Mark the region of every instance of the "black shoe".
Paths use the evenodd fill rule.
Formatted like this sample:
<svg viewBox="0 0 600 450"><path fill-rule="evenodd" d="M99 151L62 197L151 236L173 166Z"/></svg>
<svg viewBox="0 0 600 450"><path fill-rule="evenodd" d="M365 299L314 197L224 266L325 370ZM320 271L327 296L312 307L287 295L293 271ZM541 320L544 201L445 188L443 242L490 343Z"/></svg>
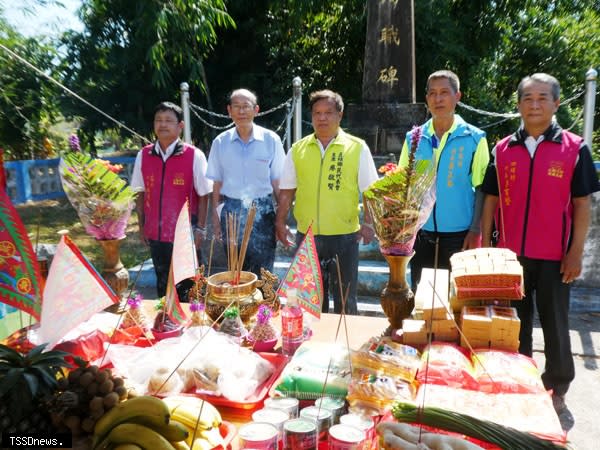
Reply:
<svg viewBox="0 0 600 450"><path fill-rule="evenodd" d="M565 395L553 394L552 396L552 400L553 406L557 414L559 415L567 409L567 406L565 400Z"/></svg>

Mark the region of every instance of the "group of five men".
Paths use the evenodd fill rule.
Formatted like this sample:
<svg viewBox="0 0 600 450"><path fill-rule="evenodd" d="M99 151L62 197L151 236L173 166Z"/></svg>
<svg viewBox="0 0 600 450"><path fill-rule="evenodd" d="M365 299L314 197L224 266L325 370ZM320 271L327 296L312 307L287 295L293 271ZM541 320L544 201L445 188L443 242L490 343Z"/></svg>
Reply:
<svg viewBox="0 0 600 450"><path fill-rule="evenodd" d="M523 78L518 87L518 108L523 122L515 133L499 141L490 153L484 131L467 123L454 112L461 96L459 79L452 71L442 70L429 75L425 98L431 117L423 126L415 159L436 162L436 202L428 220L417 235L411 267L411 286L416 289L423 267L449 268L449 257L458 251L495 244L515 251L524 269L525 299L515 303L521 322L520 352L531 356L533 317L537 308L544 334L546 365L542 378L547 389L553 389L556 411L564 410L564 395L574 377L568 322L570 283L581 274L583 248L590 221L591 196L600 186L589 148L581 138L559 127L554 118L560 103L560 85L554 77L541 73ZM334 312L342 312L342 296L346 296L345 313L357 314L358 241L369 243L374 237L372 220L365 207L360 223L360 194L379 178L367 143L340 128L345 105L340 95L327 89L311 93L309 101L314 132L295 143L286 156L279 135L254 123L259 108L256 95L245 88L232 91L226 108L235 126L215 137L207 161L202 151L180 141L179 136L184 126L180 107L165 101L156 108L154 120L156 142L143 148L137 156L131 186L141 192L137 205L142 243L148 243L157 276L158 296L165 295L175 224L179 210L187 198L190 202L197 249L206 237L207 221L210 215L215 239L224 238L227 214L234 212L244 225L251 204L257 207L244 269L260 275L260 267L272 271L277 239L286 246L299 245L311 226L323 275L323 312L329 312L329 291L333 292ZM412 136L408 132L398 164L406 166ZM297 228L295 240L287 225L292 202ZM189 285L182 284L176 288L184 298ZM211 212L207 212L208 196L212 191Z"/></svg>

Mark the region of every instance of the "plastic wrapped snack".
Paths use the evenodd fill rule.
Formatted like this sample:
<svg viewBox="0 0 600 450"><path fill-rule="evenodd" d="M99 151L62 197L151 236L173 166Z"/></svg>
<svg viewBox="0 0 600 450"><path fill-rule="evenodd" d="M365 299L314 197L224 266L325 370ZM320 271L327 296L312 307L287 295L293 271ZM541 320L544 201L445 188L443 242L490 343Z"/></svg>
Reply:
<svg viewBox="0 0 600 450"><path fill-rule="evenodd" d="M412 402L416 394L416 389L414 385L404 380L387 374L383 370L364 369L355 369L352 379L349 386L347 399L350 405L353 410L369 411L381 415L390 410L394 403L398 400Z"/></svg>
<svg viewBox="0 0 600 450"><path fill-rule="evenodd" d="M429 383L469 389L478 389L478 384L475 378L474 370L471 361L461 348L455 345L447 343L434 342L426 348L421 357L421 367L417 375L417 381L420 383Z"/></svg>
<svg viewBox="0 0 600 450"><path fill-rule="evenodd" d="M395 342L389 337L371 338L358 350L352 352L352 365L354 369L367 368L376 370L381 369L388 375L400 378L409 382L414 380L418 369L421 365L419 352L413 347Z"/></svg>
<svg viewBox="0 0 600 450"><path fill-rule="evenodd" d="M527 393L546 392L539 372L534 360L524 355L516 353L497 350L478 350L472 356L473 366L475 370L475 376L478 382L481 391L499 393Z"/></svg>
<svg viewBox="0 0 600 450"><path fill-rule="evenodd" d="M282 373L275 385L274 395L293 397L300 399L317 399L324 395L343 398L347 395L351 374L348 349L340 344L323 343L312 341L307 341L300 346Z"/></svg>

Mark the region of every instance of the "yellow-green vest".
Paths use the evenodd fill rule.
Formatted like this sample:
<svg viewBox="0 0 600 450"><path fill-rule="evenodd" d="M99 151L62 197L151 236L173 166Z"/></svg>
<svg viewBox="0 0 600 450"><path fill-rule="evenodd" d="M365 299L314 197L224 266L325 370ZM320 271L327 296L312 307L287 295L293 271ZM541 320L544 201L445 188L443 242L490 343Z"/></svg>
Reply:
<svg viewBox="0 0 600 450"><path fill-rule="evenodd" d="M365 144L362 140L339 130L337 137L329 144L322 159L319 145L314 134L306 137L294 144L291 150L296 172L296 180L297 184L294 211L298 231L305 234L312 222L314 235L332 235L349 234L359 230L359 196L358 175L361 151Z"/></svg>

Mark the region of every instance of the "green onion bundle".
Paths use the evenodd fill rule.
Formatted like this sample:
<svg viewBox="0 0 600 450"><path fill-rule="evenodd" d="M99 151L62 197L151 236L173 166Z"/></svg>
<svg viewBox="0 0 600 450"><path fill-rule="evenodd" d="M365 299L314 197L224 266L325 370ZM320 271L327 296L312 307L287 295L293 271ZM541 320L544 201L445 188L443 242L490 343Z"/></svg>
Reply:
<svg viewBox="0 0 600 450"><path fill-rule="evenodd" d="M393 416L400 422L411 423L418 423L437 428L458 433L493 444L507 450L564 450L564 447L550 441L544 440L528 433L523 432L488 421L478 419L471 416L435 407L425 407L420 409L410 403L397 402L392 409Z"/></svg>

